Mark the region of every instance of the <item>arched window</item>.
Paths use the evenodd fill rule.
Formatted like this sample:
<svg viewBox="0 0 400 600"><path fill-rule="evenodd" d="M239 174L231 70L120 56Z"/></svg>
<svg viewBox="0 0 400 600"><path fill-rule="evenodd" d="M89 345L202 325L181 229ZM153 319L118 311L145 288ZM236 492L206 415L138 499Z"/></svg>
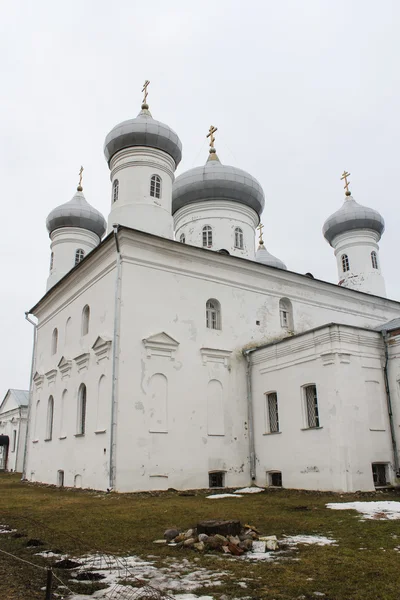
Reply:
<svg viewBox="0 0 400 600"><path fill-rule="evenodd" d="M203 227L202 234L202 243L203 247L207 247L208 248L212 247L212 230L211 226L208 226L208 225Z"/></svg>
<svg viewBox="0 0 400 600"><path fill-rule="evenodd" d="M50 273L53 269L54 261L54 252L51 252L50 265Z"/></svg>
<svg viewBox="0 0 400 600"><path fill-rule="evenodd" d="M90 312L90 308L87 304L83 309L82 314L82 325L81 329L82 333L82 336L87 335L89 331Z"/></svg>
<svg viewBox="0 0 400 600"><path fill-rule="evenodd" d="M243 232L241 228L237 227L236 226L234 233L234 244L235 248L239 249L243 249Z"/></svg>
<svg viewBox="0 0 400 600"><path fill-rule="evenodd" d="M112 186L112 199L113 203L117 201L118 200L119 190L119 180L117 179L115 179Z"/></svg>
<svg viewBox="0 0 400 600"><path fill-rule="evenodd" d="M221 308L220 304L217 300L213 299L209 299L206 304L206 327L212 329L221 330Z"/></svg>
<svg viewBox="0 0 400 600"><path fill-rule="evenodd" d="M68 409L68 393L66 389L65 388L62 394L60 406L59 411L59 437L62 438L66 437L65 424L65 414Z"/></svg>
<svg viewBox="0 0 400 600"><path fill-rule="evenodd" d="M157 175L153 175L151 178L150 185L150 196L157 198L161 198L161 177Z"/></svg>
<svg viewBox="0 0 400 600"><path fill-rule="evenodd" d="M293 310L291 302L288 298L283 298L279 300L280 323L282 328L292 332L294 328L293 315Z"/></svg>
<svg viewBox="0 0 400 600"><path fill-rule="evenodd" d="M38 438L39 422L39 415L40 403L40 399L38 399L36 403L36 407L34 423L34 434L33 436L34 440L37 440Z"/></svg>
<svg viewBox="0 0 400 600"><path fill-rule="evenodd" d="M346 272L350 270L349 261L349 259L347 254L343 254L341 257L342 267L343 272Z"/></svg>
<svg viewBox="0 0 400 600"><path fill-rule="evenodd" d="M86 428L86 405L87 395L86 388L85 384L81 384L78 393L78 400L77 431L77 435L84 435Z"/></svg>
<svg viewBox="0 0 400 600"><path fill-rule="evenodd" d="M54 401L53 396L50 396L48 400L47 413L46 434L46 440L52 440L53 428L54 406Z"/></svg>
<svg viewBox="0 0 400 600"><path fill-rule="evenodd" d="M371 254L371 258L372 266L374 269L378 269L378 265L377 254L375 251L372 251Z"/></svg>
<svg viewBox="0 0 400 600"><path fill-rule="evenodd" d="M56 354L57 350L58 342L58 330L56 327L53 331L52 336L51 353L52 355Z"/></svg>
<svg viewBox="0 0 400 600"><path fill-rule="evenodd" d="M180 240L179 238L180 243L181 243L185 244L186 238L185 239L185 235L183 232L180 236Z"/></svg>
<svg viewBox="0 0 400 600"><path fill-rule="evenodd" d="M69 316L66 322L65 327L64 346L66 346L70 342L71 334L71 328L72 320Z"/></svg>
<svg viewBox="0 0 400 600"><path fill-rule="evenodd" d="M85 256L85 251L82 249L80 248L76 250L75 255L75 265L82 261Z"/></svg>

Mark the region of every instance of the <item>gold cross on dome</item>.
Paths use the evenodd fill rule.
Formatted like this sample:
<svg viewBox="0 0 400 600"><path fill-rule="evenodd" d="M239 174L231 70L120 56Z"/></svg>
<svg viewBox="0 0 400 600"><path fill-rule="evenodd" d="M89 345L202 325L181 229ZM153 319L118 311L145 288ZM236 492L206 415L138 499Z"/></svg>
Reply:
<svg viewBox="0 0 400 600"><path fill-rule="evenodd" d="M344 188L346 191L347 194L349 191L348 187L349 187L350 182L346 179L350 176L350 173L346 171L344 171L342 175L341 180L343 180L345 181L345 185Z"/></svg>
<svg viewBox="0 0 400 600"><path fill-rule="evenodd" d="M257 228L258 231L259 229L259 243L262 244L263 244L263 237L262 231L264 227L264 226L260 221L260 223Z"/></svg>
<svg viewBox="0 0 400 600"><path fill-rule="evenodd" d="M81 166L79 173L79 185L81 188L82 184L83 170L84 170L83 166Z"/></svg>
<svg viewBox="0 0 400 600"><path fill-rule="evenodd" d="M215 140L214 134L218 129L212 125L211 125L209 129L209 132L206 137L210 137L210 144L209 144L211 148L214 148L214 144Z"/></svg>
<svg viewBox="0 0 400 600"><path fill-rule="evenodd" d="M150 83L150 81L148 80L146 80L143 86L142 92L144 92L143 103L144 104L148 103L147 102L147 98L148 94L147 88Z"/></svg>

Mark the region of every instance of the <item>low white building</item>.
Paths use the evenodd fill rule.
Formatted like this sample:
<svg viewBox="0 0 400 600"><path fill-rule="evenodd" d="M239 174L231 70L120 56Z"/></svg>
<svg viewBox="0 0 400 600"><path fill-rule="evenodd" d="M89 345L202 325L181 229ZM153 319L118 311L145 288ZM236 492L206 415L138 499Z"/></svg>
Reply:
<svg viewBox="0 0 400 600"><path fill-rule="evenodd" d="M23 473L24 453L26 442L27 420L29 392L24 390L9 389L0 405L0 470L15 471Z"/></svg>
<svg viewBox="0 0 400 600"><path fill-rule="evenodd" d="M256 484L343 491L372 490L375 484L395 483L398 471L397 434L400 418L396 335L385 341L381 325L400 316L400 303L386 298L377 245L384 228L383 217L346 196L344 206L325 223L324 234L337 253L339 286L287 270L286 265L267 251L262 240L255 251L255 231L265 205L263 189L254 177L235 167L224 166L216 155L212 133L208 163L173 178L183 150L178 137L169 127L153 119L145 102L138 117L116 126L106 138L105 153L111 171L111 206L107 236L101 241L107 227L102 216L84 200L81 184L72 201L50 212L47 224L53 248L47 294L29 311L36 318L34 360L25 476L32 481L126 492L170 488L183 489Z"/></svg>

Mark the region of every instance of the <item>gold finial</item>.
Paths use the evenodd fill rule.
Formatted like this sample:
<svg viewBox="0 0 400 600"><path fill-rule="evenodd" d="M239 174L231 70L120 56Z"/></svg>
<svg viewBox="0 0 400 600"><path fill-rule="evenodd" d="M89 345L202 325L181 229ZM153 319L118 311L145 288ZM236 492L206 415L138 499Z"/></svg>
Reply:
<svg viewBox="0 0 400 600"><path fill-rule="evenodd" d="M344 188L346 191L346 196L350 196L351 194L351 192L349 190L349 183L350 183L347 179L350 175L350 173L346 171L344 171L342 175L341 180L345 180L345 184Z"/></svg>
<svg viewBox="0 0 400 600"><path fill-rule="evenodd" d="M144 92L144 95L142 103L142 108L148 108L147 102L147 98L148 94L147 88L150 83L150 81L149 80L145 80L143 87L142 92Z"/></svg>
<svg viewBox="0 0 400 600"><path fill-rule="evenodd" d="M263 235L262 231L264 227L264 226L260 221L260 223L257 228L259 231L259 245L263 245L264 244L263 239Z"/></svg>
<svg viewBox="0 0 400 600"><path fill-rule="evenodd" d="M209 129L209 132L206 137L210 137L210 145L209 143L210 148L210 152L215 152L215 148L214 145L215 139L214 134L218 129L212 125L211 125Z"/></svg>
<svg viewBox="0 0 400 600"><path fill-rule="evenodd" d="M82 165L79 172L79 184L77 188L78 191L83 191L82 183L83 171L84 169Z"/></svg>

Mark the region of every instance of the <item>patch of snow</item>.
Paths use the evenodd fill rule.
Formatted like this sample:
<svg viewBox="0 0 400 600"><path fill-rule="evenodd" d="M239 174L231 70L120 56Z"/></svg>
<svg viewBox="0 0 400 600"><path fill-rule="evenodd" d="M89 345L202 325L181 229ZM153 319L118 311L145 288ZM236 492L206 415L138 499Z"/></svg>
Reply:
<svg viewBox="0 0 400 600"><path fill-rule="evenodd" d="M63 559L67 558L68 555L58 554L60 553L55 553L51 551L42 551L44 552L35 553L36 556L41 556L47 558L51 558L55 557L58 558Z"/></svg>
<svg viewBox="0 0 400 600"><path fill-rule="evenodd" d="M317 546L331 545L336 543L336 540L322 536L314 535L315 536L309 535L297 535L295 536L285 536L280 542L290 546L295 546L299 544L311 545L314 544L319 545Z"/></svg>
<svg viewBox="0 0 400 600"><path fill-rule="evenodd" d="M242 496L238 494L234 493L236 494L214 494L206 497L206 498L211 499L231 498L241 498Z"/></svg>
<svg viewBox="0 0 400 600"><path fill-rule="evenodd" d="M0 534L9 534L13 533L17 531L16 529L0 529Z"/></svg>
<svg viewBox="0 0 400 600"><path fill-rule="evenodd" d="M355 510L363 515L364 519L385 520L395 520L400 519L400 502L396 501L368 501L366 502L329 503L325 505L327 508L337 510Z"/></svg>
<svg viewBox="0 0 400 600"><path fill-rule="evenodd" d="M265 491L264 488L257 487L253 486L254 487L248 487L240 489L234 491L234 494L248 494L264 492Z"/></svg>

